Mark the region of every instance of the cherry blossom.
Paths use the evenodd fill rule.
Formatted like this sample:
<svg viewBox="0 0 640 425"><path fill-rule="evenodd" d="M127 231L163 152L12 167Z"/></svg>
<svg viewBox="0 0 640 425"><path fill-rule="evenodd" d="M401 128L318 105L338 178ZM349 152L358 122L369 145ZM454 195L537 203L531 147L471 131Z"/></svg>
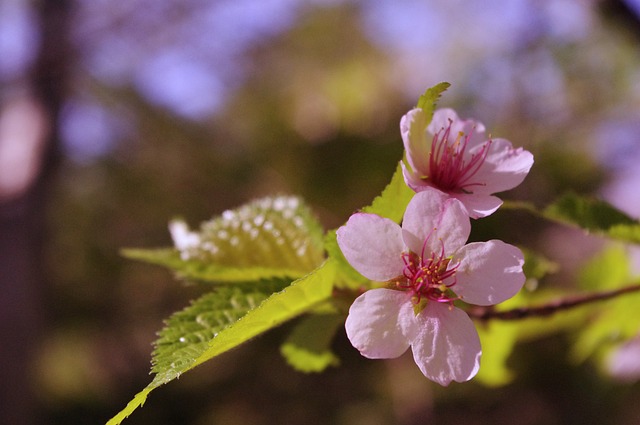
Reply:
<svg viewBox="0 0 640 425"><path fill-rule="evenodd" d="M372 281L385 282L385 287L368 290L358 297L351 306L345 326L349 340L365 357L375 359L399 357L411 346L415 363L426 377L446 387L451 381L463 382L472 378L478 372L481 353L479 336L471 320L464 311L454 306L456 300L483 306L497 304L515 295L526 281L522 270L523 256L519 249L498 240L465 244L470 232L470 220L464 207L460 201L432 188L426 188L414 196L406 209L402 225L374 214L356 213L337 232L338 244L349 263L361 274Z"/></svg>
<svg viewBox="0 0 640 425"><path fill-rule="evenodd" d="M515 188L523 181L533 164L533 157L531 153L521 148L514 149L508 139L486 139L484 124L471 120L461 120L453 109L438 109L429 124L427 114L420 108L414 108L401 118L400 127L408 164L402 163L404 177L407 185L417 192L429 187L434 187L461 201L466 208L470 217L477 218L488 216L498 209L503 202L492 194Z"/></svg>

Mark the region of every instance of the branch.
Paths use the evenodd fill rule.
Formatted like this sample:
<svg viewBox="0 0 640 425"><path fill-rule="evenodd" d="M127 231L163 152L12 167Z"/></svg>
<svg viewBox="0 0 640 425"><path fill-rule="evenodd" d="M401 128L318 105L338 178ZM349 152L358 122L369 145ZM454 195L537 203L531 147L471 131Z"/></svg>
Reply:
<svg viewBox="0 0 640 425"><path fill-rule="evenodd" d="M614 290L556 300L544 305L533 307L523 307L502 311L496 311L491 307L479 307L468 310L467 313L471 318L484 321L495 319L500 320L518 320L535 317L545 317L561 311L568 310L572 308L595 302L607 300L625 294L636 292L640 292L640 285L633 285Z"/></svg>

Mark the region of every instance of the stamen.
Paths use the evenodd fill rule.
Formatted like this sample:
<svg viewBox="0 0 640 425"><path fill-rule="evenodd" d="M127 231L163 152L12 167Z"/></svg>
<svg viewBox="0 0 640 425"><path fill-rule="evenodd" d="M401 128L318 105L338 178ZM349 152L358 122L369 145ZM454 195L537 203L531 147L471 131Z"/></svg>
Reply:
<svg viewBox="0 0 640 425"><path fill-rule="evenodd" d="M454 142L449 144L452 120L447 127L437 132L433 138L429 155L429 173L428 177L436 187L449 192L473 193L468 188L475 186L483 186L485 183L470 180L478 172L486 159L492 140L485 142L480 149L465 161L465 154L471 135L459 131Z"/></svg>

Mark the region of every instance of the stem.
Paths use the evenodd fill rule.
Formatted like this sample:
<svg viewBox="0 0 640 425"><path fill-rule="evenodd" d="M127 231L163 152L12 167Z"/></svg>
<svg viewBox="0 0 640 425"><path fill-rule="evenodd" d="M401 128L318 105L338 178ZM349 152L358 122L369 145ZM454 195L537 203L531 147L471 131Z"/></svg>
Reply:
<svg viewBox="0 0 640 425"><path fill-rule="evenodd" d="M633 285L614 290L595 293L591 294L556 300L544 305L533 307L523 307L502 311L496 311L491 307L481 307L468 310L467 313L471 318L483 321L494 319L501 320L518 320L535 317L545 317L561 311L566 310L586 304L610 299L625 294L636 292L640 292L640 285Z"/></svg>

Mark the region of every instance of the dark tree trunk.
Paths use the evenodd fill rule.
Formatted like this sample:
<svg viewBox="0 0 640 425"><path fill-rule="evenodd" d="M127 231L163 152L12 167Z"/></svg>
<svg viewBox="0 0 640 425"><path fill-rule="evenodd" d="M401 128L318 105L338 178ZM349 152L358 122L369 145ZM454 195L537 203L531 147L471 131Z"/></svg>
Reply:
<svg viewBox="0 0 640 425"><path fill-rule="evenodd" d="M31 112L22 111L21 126L40 126L44 121L46 130L36 134L38 139L33 145L37 165L32 176L22 188L11 193L0 194L0 424L35 424L42 420L34 392L34 357L44 330L46 317L43 300L46 289L46 278L43 268L43 244L45 236L46 199L56 161L58 144L57 117L63 99L67 64L69 64L68 22L70 3L64 0L45 0L35 4L41 38L36 63L27 78L27 90L21 95L29 105L36 106ZM18 137L12 143L23 143ZM27 167L26 163L16 166Z"/></svg>

